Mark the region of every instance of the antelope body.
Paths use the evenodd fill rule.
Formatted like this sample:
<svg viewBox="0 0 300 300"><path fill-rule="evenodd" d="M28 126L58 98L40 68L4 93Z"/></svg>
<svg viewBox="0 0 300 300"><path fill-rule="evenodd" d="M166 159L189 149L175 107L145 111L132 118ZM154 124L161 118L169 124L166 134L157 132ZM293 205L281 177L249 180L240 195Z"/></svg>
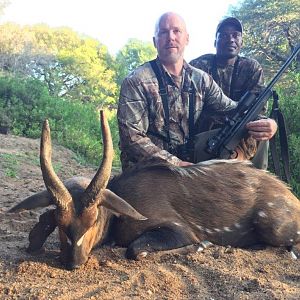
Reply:
<svg viewBox="0 0 300 300"><path fill-rule="evenodd" d="M237 247L248 247L258 244L291 247L300 242L300 203L284 183L268 172L256 169L249 163L232 160L213 160L186 167L177 167L167 164L159 163L138 167L113 178L109 181L111 170L113 151L109 127L102 112L101 116L104 150L102 163L93 180L78 177L62 183L54 172L51 162L51 149L50 130L47 122L44 123L41 141L41 167L47 191L40 192L27 198L11 209L12 213L21 209L28 209L55 204L56 208L42 214L39 221L31 231L29 237L29 252L34 252L40 249L51 232L58 226L61 245L61 259L67 268L72 269L86 262L93 246L111 241L118 245L127 247L126 257L136 259L142 258L150 252L176 249L208 240L212 243Z"/></svg>

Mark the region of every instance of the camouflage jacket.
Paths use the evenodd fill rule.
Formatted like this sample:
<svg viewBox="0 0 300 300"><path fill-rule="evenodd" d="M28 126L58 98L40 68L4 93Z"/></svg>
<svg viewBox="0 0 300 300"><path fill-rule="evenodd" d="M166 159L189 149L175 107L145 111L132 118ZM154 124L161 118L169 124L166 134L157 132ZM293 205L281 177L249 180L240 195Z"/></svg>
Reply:
<svg viewBox="0 0 300 300"><path fill-rule="evenodd" d="M263 70L260 64L256 60L238 56L234 65L224 65L226 66L217 65L216 60L216 55L212 54L206 54L195 59L190 62L191 65L204 71L211 75L216 82L227 96L236 101L239 101L244 94L248 91L257 94L261 92L264 86ZM200 126L200 131L206 131L215 128L220 127L220 124L223 123L223 119L213 113L208 111L202 119L202 123ZM253 157L256 151L257 143L253 138L246 138L239 146L245 157L245 158L249 159ZM267 109L267 104L262 113L265 113Z"/></svg>
<svg viewBox="0 0 300 300"><path fill-rule="evenodd" d="M238 102L242 96L248 91L255 93L260 93L264 86L263 70L260 64L256 60L248 58L238 56L236 70L234 70L235 66L233 65L228 65L224 66L216 65L215 60L216 55L212 54L207 54L199 57L195 59L190 62L191 65L206 72L211 75L216 82L222 89L225 94L232 99ZM234 77L234 82L231 81ZM235 71L235 74L232 73Z"/></svg>
<svg viewBox="0 0 300 300"><path fill-rule="evenodd" d="M227 97L209 75L202 71L192 67L184 61L182 77L179 78L169 74L161 64L157 58L156 62L163 76L167 88L169 108L169 129L170 143L166 143L167 137L162 99L159 93L159 87L157 78L149 62L145 63L130 74L123 82L121 88L117 114L118 120L120 139L121 160L123 169L135 163L153 158L157 158L165 160L176 165L180 162L180 159L168 151L171 144L175 148L187 141L189 134L188 122L189 114L189 103L188 89L193 82L195 89L195 102L194 113L195 133L199 132L199 126L201 118L201 113L203 109L208 109L222 115L236 107L236 103Z"/></svg>

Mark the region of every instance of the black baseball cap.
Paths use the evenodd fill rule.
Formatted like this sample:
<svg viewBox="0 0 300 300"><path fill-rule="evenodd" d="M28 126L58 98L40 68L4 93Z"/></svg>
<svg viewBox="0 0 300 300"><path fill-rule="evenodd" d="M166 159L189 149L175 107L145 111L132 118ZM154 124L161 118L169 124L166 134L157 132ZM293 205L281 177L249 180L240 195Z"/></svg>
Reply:
<svg viewBox="0 0 300 300"><path fill-rule="evenodd" d="M228 17L222 20L221 20L217 27L216 31L216 35L221 30L223 26L228 25L234 26L238 31L242 33L243 32L243 28L241 23L237 18L233 17Z"/></svg>

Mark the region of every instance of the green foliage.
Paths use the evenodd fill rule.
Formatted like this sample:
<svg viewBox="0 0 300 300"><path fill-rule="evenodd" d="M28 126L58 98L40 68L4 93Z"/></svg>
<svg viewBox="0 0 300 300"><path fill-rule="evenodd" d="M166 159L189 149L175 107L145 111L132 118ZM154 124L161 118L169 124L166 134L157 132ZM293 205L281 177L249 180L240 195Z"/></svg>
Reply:
<svg viewBox="0 0 300 300"><path fill-rule="evenodd" d="M5 176L13 178L16 178L18 173L19 161L17 158L17 156L13 154L1 153L0 154L0 159L2 160L3 164L4 172Z"/></svg>
<svg viewBox="0 0 300 300"><path fill-rule="evenodd" d="M28 136L37 137L37 128L35 123L37 122L35 114L36 107L40 105L39 99L46 99L48 95L47 89L43 87L41 83L37 81L29 80L20 81L16 80L12 77L0 77L0 94L1 104L0 109L5 112L12 122L12 126L16 133Z"/></svg>
<svg viewBox="0 0 300 300"><path fill-rule="evenodd" d="M151 43L146 43L136 39L129 39L128 43L117 53L116 60L116 81L119 87L120 86L124 78L132 71L137 67L145 62L155 58L156 56L156 51L154 47Z"/></svg>
<svg viewBox="0 0 300 300"><path fill-rule="evenodd" d="M10 127L12 124L12 122L10 118L7 114L6 110L4 108L0 107L0 127Z"/></svg>
<svg viewBox="0 0 300 300"><path fill-rule="evenodd" d="M84 158L89 162L98 165L101 160L102 150L102 145L99 121L99 113L93 104L84 104L79 101L71 101L50 96L46 87L40 81L31 79L21 80L22 79L0 77L0 103L3 110L9 115L13 123L12 128L13 134L36 138L40 137L42 122L47 118L50 124L52 139L58 143L65 146ZM119 165L118 154L118 137L114 112L109 114L108 118L112 124L114 146L116 150L115 165Z"/></svg>
<svg viewBox="0 0 300 300"><path fill-rule="evenodd" d="M286 122L288 132L288 136L290 159L290 166L292 178L292 186L294 191L300 196L300 125L299 121L300 113L300 73L290 72L287 76L287 82L289 82L288 86L282 83L279 83L276 89L279 95L280 103L280 108L284 114Z"/></svg>
<svg viewBox="0 0 300 300"><path fill-rule="evenodd" d="M39 166L40 166L39 158L38 160L36 156L28 155L28 153L16 154L4 153L0 153L0 158L2 162L3 167L5 176L13 178L17 178L21 168L22 168L22 163L27 161L30 160L34 165ZM54 162L53 167L56 173L57 173L64 167L59 163L55 163Z"/></svg>
<svg viewBox="0 0 300 300"><path fill-rule="evenodd" d="M83 102L93 102L100 106L107 104L115 103L117 96L117 87L114 80L115 76L114 70L110 66L113 59L109 54L106 47L96 40L87 37L83 37L70 29L66 28L51 28L45 25L26 26L24 27L14 24L5 24L0 26L0 67L3 71L38 79L47 85L49 93L53 96L63 96L64 98L81 100Z"/></svg>
<svg viewBox="0 0 300 300"><path fill-rule="evenodd" d="M244 40L243 53L247 56L251 56L257 59L263 66L267 77L271 77L279 68L290 54L294 48L300 41L300 17L299 19L300 4L300 0L288 0L284 1L276 0L243 0L236 6L231 7L230 13L240 19L244 26Z"/></svg>
<svg viewBox="0 0 300 300"><path fill-rule="evenodd" d="M290 161L290 166L292 178L291 181L291 185L293 189L293 190L300 198L300 167L299 169L300 163L300 136L295 134L291 134L289 137L289 148L291 160Z"/></svg>

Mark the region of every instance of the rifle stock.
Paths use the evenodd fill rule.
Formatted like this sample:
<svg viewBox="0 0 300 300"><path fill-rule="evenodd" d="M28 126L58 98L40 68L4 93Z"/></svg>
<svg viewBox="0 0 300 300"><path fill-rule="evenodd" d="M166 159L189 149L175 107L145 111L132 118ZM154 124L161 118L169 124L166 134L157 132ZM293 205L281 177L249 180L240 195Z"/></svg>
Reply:
<svg viewBox="0 0 300 300"><path fill-rule="evenodd" d="M251 121L256 120L268 100L272 94L272 89L274 85L279 79L283 73L288 67L299 52L300 50L300 44L294 50L290 57L286 61L268 85L258 96L252 93L248 92L241 98L236 109L235 110L233 115L227 118L222 128L218 130L210 131L198 134L195 138L195 162L215 158L221 158L228 159L232 154L238 145L241 139L245 137L247 133L246 124Z"/></svg>

